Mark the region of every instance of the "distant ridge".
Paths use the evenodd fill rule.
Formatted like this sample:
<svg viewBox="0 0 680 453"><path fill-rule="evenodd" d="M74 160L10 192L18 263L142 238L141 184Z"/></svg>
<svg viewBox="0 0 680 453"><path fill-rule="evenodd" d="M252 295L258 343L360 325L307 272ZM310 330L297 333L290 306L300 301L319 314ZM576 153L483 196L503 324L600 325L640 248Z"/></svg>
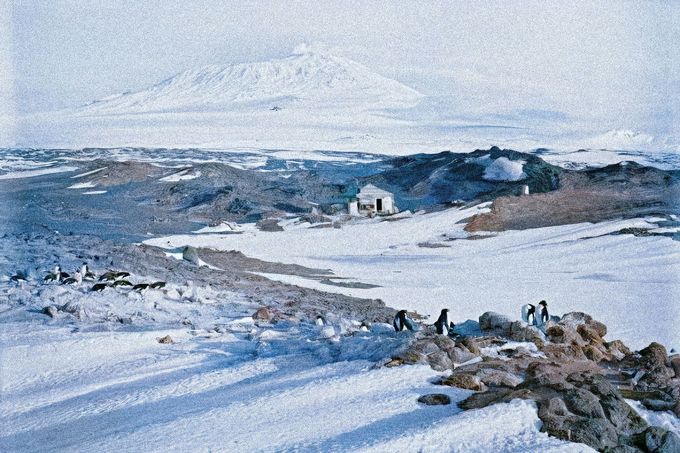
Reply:
<svg viewBox="0 0 680 453"><path fill-rule="evenodd" d="M298 105L331 108L388 108L413 106L423 97L420 93L394 80L384 77L349 59L314 50L304 46L298 48L294 54L285 58L266 61L225 66L213 65L188 70L144 90L114 95L94 102L80 109L81 114L118 114L152 112L236 110L267 107L280 109Z"/></svg>

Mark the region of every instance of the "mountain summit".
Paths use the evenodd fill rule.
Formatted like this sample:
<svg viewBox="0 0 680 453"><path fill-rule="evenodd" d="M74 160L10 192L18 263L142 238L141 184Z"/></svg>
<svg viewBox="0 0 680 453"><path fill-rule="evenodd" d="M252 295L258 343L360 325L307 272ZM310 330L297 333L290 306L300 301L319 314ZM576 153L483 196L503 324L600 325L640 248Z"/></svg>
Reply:
<svg viewBox="0 0 680 453"><path fill-rule="evenodd" d="M294 54L286 58L253 63L246 63L227 66L212 65L186 71L141 91L116 95L94 102L83 108L84 113L101 114L188 111L213 111L270 107L281 107L300 105L322 108L386 108L412 106L423 96L416 91L398 82L375 73L357 62L299 45Z"/></svg>

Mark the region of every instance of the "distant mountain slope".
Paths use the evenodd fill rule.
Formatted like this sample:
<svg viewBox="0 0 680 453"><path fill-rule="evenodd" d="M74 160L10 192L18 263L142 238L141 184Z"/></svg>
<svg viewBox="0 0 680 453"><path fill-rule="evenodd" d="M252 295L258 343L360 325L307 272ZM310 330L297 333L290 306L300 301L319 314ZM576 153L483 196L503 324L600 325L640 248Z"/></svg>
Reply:
<svg viewBox="0 0 680 453"><path fill-rule="evenodd" d="M82 113L107 114L182 111L213 111L249 108L262 104L270 108L300 103L311 104L320 107L338 107L383 108L412 106L423 96L416 91L396 81L377 74L360 64L345 58L312 51L304 51L282 59L225 66L214 65L188 70L149 88L138 92L118 94L95 102L81 109Z"/></svg>

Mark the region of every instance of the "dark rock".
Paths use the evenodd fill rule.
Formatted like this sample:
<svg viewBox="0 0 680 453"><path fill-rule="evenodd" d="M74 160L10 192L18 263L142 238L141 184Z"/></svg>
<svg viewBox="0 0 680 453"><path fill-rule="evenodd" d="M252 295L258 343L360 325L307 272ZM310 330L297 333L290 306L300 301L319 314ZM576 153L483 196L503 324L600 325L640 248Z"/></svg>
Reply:
<svg viewBox="0 0 680 453"><path fill-rule="evenodd" d="M42 313L49 316L49 317L54 318L58 315L58 310L56 306L51 305L43 308L41 312Z"/></svg>
<svg viewBox="0 0 680 453"><path fill-rule="evenodd" d="M185 246L184 250L183 248L182 258L187 261L194 264L199 265L200 263L200 259L198 255L198 251L192 246Z"/></svg>
<svg viewBox="0 0 680 453"><path fill-rule="evenodd" d="M433 393L435 394L430 394L424 395L418 398L418 402L427 405L447 405L451 403L451 400L449 396L445 394Z"/></svg>
<svg viewBox="0 0 680 453"><path fill-rule="evenodd" d="M163 337L159 339L158 338L158 342L162 344L173 344L175 343L173 339L172 339L170 335L167 335Z"/></svg>
<svg viewBox="0 0 680 453"><path fill-rule="evenodd" d="M646 451L656 453L676 453L680 452L680 437L676 434L660 427L649 427L642 433L636 437L637 445Z"/></svg>
<svg viewBox="0 0 680 453"><path fill-rule="evenodd" d="M479 326L482 331L497 330L495 331L508 332L513 321L513 320L507 316L494 312L486 312L479 317Z"/></svg>
<svg viewBox="0 0 680 453"><path fill-rule="evenodd" d="M670 364L666 348L662 345L653 341L649 346L639 351L640 356L646 365L655 366L669 366Z"/></svg>
<svg viewBox="0 0 680 453"><path fill-rule="evenodd" d="M615 341L605 343L605 346L613 358L617 360L622 360L627 356L631 354L631 351L626 347L624 343L619 340L613 340Z"/></svg>

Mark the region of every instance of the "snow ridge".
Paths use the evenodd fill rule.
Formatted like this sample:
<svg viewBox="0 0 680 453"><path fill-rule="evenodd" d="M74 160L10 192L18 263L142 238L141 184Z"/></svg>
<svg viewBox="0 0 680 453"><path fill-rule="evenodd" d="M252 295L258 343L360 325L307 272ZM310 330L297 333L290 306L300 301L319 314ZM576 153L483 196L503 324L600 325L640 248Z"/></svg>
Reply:
<svg viewBox="0 0 680 453"><path fill-rule="evenodd" d="M420 101L422 94L396 81L377 74L357 62L307 47L297 46L295 54L285 58L253 63L246 63L227 66L211 65L185 71L145 90L111 96L95 102L81 109L82 114L111 114L151 112L220 110L246 107L252 104L265 104L270 107L294 104L299 102L316 104L320 106L385 108L410 106Z"/></svg>

